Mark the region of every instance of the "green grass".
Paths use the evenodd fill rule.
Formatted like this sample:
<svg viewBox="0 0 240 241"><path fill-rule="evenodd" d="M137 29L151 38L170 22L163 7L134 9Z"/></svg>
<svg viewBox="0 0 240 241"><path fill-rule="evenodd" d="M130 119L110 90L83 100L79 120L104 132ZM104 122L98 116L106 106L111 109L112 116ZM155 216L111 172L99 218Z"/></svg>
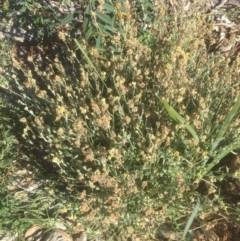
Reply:
<svg viewBox="0 0 240 241"><path fill-rule="evenodd" d="M61 55L47 55L44 69L34 61L35 45L24 60L27 67L22 64L22 60L11 53L12 46L3 41L0 47L0 61L4 68L9 65L9 75L1 73L1 86L2 92L0 109L1 161L1 187L0 230L19 234L19 240L24 240L24 232L34 224L41 225L47 229L55 229L58 220L63 220L69 234L75 234L80 226L84 228L88 238L98 238L104 240L127 240L127 238L146 240L154 239L155 233L160 224L170 222L181 237L188 237L187 232L192 223L195 228L200 220L214 213L225 215L238 223L237 216L226 212L232 209L239 213L221 194L219 182L230 175L224 167L217 171L213 170L223 157L240 147L238 134L240 130L239 119L239 86L238 81L239 57L232 63L227 59L208 53L208 47L205 41L206 37L211 38L211 22L206 22L205 16L198 14L188 17L192 21L181 21L181 13L170 12L163 8L155 9L156 17L150 29L143 33L137 27L134 11L127 3L117 6L113 16L112 5L107 0L104 4L105 13L98 12L100 21L96 23L88 17L84 20L85 32L82 38L73 39L68 31L57 27L55 43L61 42ZM146 19L153 14L141 1L141 11L135 12ZM35 184L41 181L41 185L33 191L29 189L27 183ZM207 189L207 194L198 191L201 184ZM93 5L89 4L86 10L91 16ZM14 99L14 103L8 100L10 94ZM38 47L44 48L39 41Z"/></svg>

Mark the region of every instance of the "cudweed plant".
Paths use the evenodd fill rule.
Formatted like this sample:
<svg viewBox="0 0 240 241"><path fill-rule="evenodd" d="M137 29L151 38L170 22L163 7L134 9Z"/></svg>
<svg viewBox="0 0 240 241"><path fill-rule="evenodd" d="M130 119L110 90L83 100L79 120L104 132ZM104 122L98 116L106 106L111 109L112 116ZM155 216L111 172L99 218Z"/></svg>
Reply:
<svg viewBox="0 0 240 241"><path fill-rule="evenodd" d="M64 183L66 190L70 193L69 202L65 203L63 209L74 220L79 220L88 228L89 235L96 235L99 230L104 230L101 235L107 235L109 231L119 229L122 236L146 240L159 223L168 220L176 223L190 215L196 206L199 195L197 188L199 182L205 178L210 184L209 195L214 193L214 199L203 198L199 211L200 215L207 215L215 204L222 205L214 185L216 179L209 168L205 171L206 163L219 154L211 151L212 145L218 136L225 139L219 145L234 143L238 140L236 132L239 128L239 121L235 116L222 136L219 131L230 109L234 104L239 88L238 79L239 57L229 66L229 60L208 54L204 36L209 36L211 24L205 21L205 17L199 14L193 14L190 21L180 21L181 17L176 13L167 11L163 1L153 8L156 18L151 27L151 44L138 37L137 21L132 12L130 1L119 2L119 9L124 6L125 12L116 10L116 19L122 22L122 35L114 25L115 34L111 37L103 32L101 36L102 46L100 51L84 38L76 39L75 52L69 50L65 64L57 58L38 74L44 84L34 79L32 70L24 71L25 81L13 79L11 84L17 84L21 97L18 102L21 108L19 121L24 127L18 140L29 150L28 155L39 163L49 163L59 182ZM175 110L176 122L170 118L166 103ZM66 72L70 68L74 78L70 78ZM81 52L81 61L76 56L77 50ZM108 46L114 46L114 50Z"/></svg>

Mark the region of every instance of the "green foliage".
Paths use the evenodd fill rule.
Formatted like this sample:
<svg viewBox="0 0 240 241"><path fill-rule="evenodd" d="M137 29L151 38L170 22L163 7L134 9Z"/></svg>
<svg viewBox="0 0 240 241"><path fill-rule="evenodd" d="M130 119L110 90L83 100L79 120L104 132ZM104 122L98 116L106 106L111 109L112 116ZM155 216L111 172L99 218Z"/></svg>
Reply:
<svg viewBox="0 0 240 241"><path fill-rule="evenodd" d="M34 39L39 40L46 40L54 36L54 34L56 30L55 28L60 25L60 17L57 10L51 7L47 2L45 3L39 0L35 1L36 0L23 0L19 1L14 2L11 7L18 11L18 13L13 15L15 23L20 23L18 27L23 27L21 28L26 29L33 28Z"/></svg>
<svg viewBox="0 0 240 241"><path fill-rule="evenodd" d="M215 141L214 142L212 148L213 152L215 150L223 138L232 121L234 117L238 112L240 107L240 94L236 99L236 101L233 107L231 107L221 128L219 131Z"/></svg>
<svg viewBox="0 0 240 241"><path fill-rule="evenodd" d="M63 18L63 14L60 9L64 4L64 8L71 7L71 1L59 1L59 5L54 8L47 1L44 5L41 0L22 0L15 2L11 2L10 8L15 10L13 14L15 24L16 23L21 23L20 26L27 29L31 26L35 30L35 34L34 38L38 40L48 39L55 36L58 27L71 23L70 30L72 36L80 31L86 39L90 39L92 43L100 49L102 49L101 37L105 35L112 37L120 33L126 40L125 31L124 20L122 17L129 9L131 6L131 10L136 16L136 22L138 22L138 33L143 36L148 25L152 23L155 18L152 8L152 2L149 0L139 0L125 6L125 0L113 1L105 0L102 5L97 1L80 0L75 2L77 7ZM82 24L78 19L83 19ZM144 40L150 42L149 38ZM74 20L77 24L72 24Z"/></svg>
<svg viewBox="0 0 240 241"><path fill-rule="evenodd" d="M152 36L151 36L147 34L144 34L139 36L139 40L144 42L146 44L150 46L153 42L153 40Z"/></svg>
<svg viewBox="0 0 240 241"><path fill-rule="evenodd" d="M197 215L200 205L200 200L198 197L198 200L194 209L185 227L183 234L183 239L186 237L187 233L191 226L194 220Z"/></svg>
<svg viewBox="0 0 240 241"><path fill-rule="evenodd" d="M2 3L2 8L4 11L8 11L9 9L9 1L7 0L3 0Z"/></svg>
<svg viewBox="0 0 240 241"><path fill-rule="evenodd" d="M176 121L177 121L185 126L186 128L191 134L196 141L199 142L199 138L197 134L193 128L187 123L185 119L178 114L177 111L176 111L170 106L169 105L167 101L165 100L163 100L163 102L164 106L171 118L175 120Z"/></svg>

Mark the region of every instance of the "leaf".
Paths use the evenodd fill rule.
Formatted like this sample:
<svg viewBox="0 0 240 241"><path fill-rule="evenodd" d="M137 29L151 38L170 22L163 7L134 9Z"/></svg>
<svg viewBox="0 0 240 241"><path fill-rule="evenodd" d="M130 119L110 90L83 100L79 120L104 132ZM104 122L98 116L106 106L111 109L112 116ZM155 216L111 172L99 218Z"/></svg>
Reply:
<svg viewBox="0 0 240 241"><path fill-rule="evenodd" d="M119 21L118 25L118 29L119 33L123 36L125 41L126 41L126 35L124 29L124 27L122 21Z"/></svg>
<svg viewBox="0 0 240 241"><path fill-rule="evenodd" d="M105 23L109 24L111 27L113 24L113 20L107 15L103 13L99 12L96 13L96 14L99 19L100 19Z"/></svg>
<svg viewBox="0 0 240 241"><path fill-rule="evenodd" d="M104 9L109 11L112 12L114 11L114 9L113 5L110 4L105 2L103 5L103 7Z"/></svg>
<svg viewBox="0 0 240 241"><path fill-rule="evenodd" d="M85 33L85 37L88 39L92 36L93 28L93 27L91 24L88 29Z"/></svg>
<svg viewBox="0 0 240 241"><path fill-rule="evenodd" d="M114 33L115 32L114 27L107 25L105 25L105 28L110 31Z"/></svg>
<svg viewBox="0 0 240 241"><path fill-rule="evenodd" d="M90 23L90 5L88 4L85 11L83 25L83 31L85 34Z"/></svg>
<svg viewBox="0 0 240 241"><path fill-rule="evenodd" d="M71 7L71 0L65 0L66 3L68 7Z"/></svg>
<svg viewBox="0 0 240 241"><path fill-rule="evenodd" d="M79 49L80 49L88 63L92 68L101 80L103 81L100 75L90 59L87 54L81 46L79 42L75 39L75 43L76 43Z"/></svg>
<svg viewBox="0 0 240 241"><path fill-rule="evenodd" d="M182 117L181 116L178 112L171 107L166 100L163 100L163 102L164 106L168 113L171 118L177 122L179 122L184 125L186 129L190 132L194 139L199 142L199 138L197 134L194 129L193 129L191 125L188 124L186 120Z"/></svg>
<svg viewBox="0 0 240 241"><path fill-rule="evenodd" d="M153 5L150 1L146 1L144 7L146 9L150 8L150 10L153 6Z"/></svg>
<svg viewBox="0 0 240 241"><path fill-rule="evenodd" d="M188 231L194 220L194 219L196 216L198 212L200 205L200 200L199 197L196 205L189 219L188 220L188 221L185 227L183 235L183 239L184 239Z"/></svg>
<svg viewBox="0 0 240 241"><path fill-rule="evenodd" d="M218 133L217 137L212 146L212 150L215 150L218 145L223 138L224 134L226 133L227 129L230 125L232 120L237 113L240 107L240 95L239 95L235 103L231 109L230 109L224 122L219 132Z"/></svg>
<svg viewBox="0 0 240 241"><path fill-rule="evenodd" d="M102 38L100 34L97 38L96 43L96 49L101 50L102 48Z"/></svg>
<svg viewBox="0 0 240 241"><path fill-rule="evenodd" d="M101 33L106 32L105 29L105 25L104 25L100 23L98 23L98 29L99 29Z"/></svg>
<svg viewBox="0 0 240 241"><path fill-rule="evenodd" d="M5 11L9 10L9 0L3 0L2 6L3 4L3 10Z"/></svg>
<svg viewBox="0 0 240 241"><path fill-rule="evenodd" d="M62 20L61 21L61 25L65 25L71 22L72 20L73 22L74 16L73 18L73 14L69 14Z"/></svg>
<svg viewBox="0 0 240 241"><path fill-rule="evenodd" d="M235 150L240 147L240 138L239 138L230 145L225 148L224 149L220 151L220 153L216 155L216 156L213 160L201 173L196 181L197 182L199 182L202 178L204 176L216 165L218 164L220 160L221 160L227 155L234 150Z"/></svg>
<svg viewBox="0 0 240 241"><path fill-rule="evenodd" d="M111 38L112 35L106 30L111 30L109 31L114 32L114 30L111 26L107 25L104 25L100 23L99 22L98 27L102 33L104 33L110 36Z"/></svg>

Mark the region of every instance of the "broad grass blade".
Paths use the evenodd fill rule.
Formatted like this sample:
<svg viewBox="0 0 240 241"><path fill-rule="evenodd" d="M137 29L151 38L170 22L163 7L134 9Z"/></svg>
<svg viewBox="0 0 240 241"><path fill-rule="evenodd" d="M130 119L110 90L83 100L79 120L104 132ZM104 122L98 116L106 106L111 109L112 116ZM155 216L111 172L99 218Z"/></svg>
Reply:
<svg viewBox="0 0 240 241"><path fill-rule="evenodd" d="M188 220L188 221L185 227L183 235L183 239L184 239L187 233L195 218L198 212L200 205L200 200L199 197L196 205L189 219Z"/></svg>
<svg viewBox="0 0 240 241"><path fill-rule="evenodd" d="M218 133L217 137L212 146L212 150L215 150L218 145L223 138L225 133L226 133L227 128L230 126L232 120L237 113L240 107L240 95L239 95L235 103L231 109L230 109L224 122L219 132Z"/></svg>
<svg viewBox="0 0 240 241"><path fill-rule="evenodd" d="M189 125L185 119L175 110L170 106L166 100L163 100L163 102L164 106L168 113L170 117L176 121L177 122L179 122L185 126L187 130L188 130L195 140L199 142L199 138L197 134L194 129L193 129L191 125Z"/></svg>

